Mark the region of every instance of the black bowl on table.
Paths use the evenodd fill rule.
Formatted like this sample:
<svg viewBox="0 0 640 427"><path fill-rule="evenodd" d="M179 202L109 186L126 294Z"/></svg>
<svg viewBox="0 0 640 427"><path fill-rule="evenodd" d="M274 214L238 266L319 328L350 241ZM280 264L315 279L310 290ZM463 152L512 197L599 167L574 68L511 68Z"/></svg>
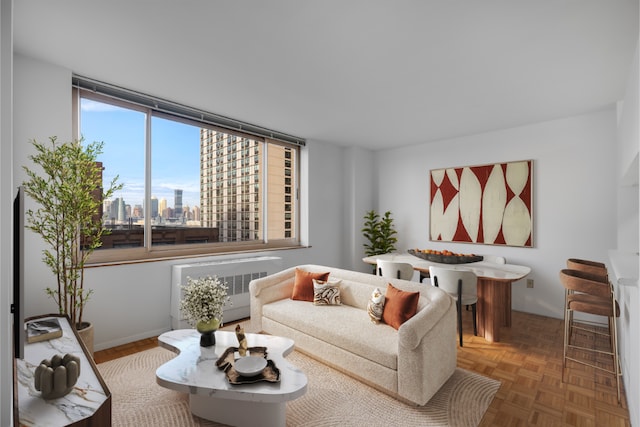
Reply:
<svg viewBox="0 0 640 427"><path fill-rule="evenodd" d="M461 264L482 261L483 257L479 255L452 255L434 254L422 252L418 251L414 249L409 249L408 253L417 257L433 262L448 264Z"/></svg>

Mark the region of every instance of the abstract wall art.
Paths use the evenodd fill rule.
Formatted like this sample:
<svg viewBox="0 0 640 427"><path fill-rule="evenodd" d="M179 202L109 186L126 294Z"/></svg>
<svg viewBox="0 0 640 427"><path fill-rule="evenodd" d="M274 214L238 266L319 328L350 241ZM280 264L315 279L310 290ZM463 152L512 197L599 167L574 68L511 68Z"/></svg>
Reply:
<svg viewBox="0 0 640 427"><path fill-rule="evenodd" d="M532 160L485 165L430 170L430 241L460 242L529 247L533 247L533 199L532 185L533 179Z"/></svg>

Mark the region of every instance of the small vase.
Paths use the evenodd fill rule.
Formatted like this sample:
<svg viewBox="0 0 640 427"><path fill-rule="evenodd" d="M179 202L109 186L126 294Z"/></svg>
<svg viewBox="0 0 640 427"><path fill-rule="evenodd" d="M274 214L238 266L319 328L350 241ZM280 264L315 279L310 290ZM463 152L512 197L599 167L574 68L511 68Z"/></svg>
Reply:
<svg viewBox="0 0 640 427"><path fill-rule="evenodd" d="M201 335L200 342L200 346L205 347L209 347L215 345L215 331L219 328L220 324L219 320L215 318L208 321L198 321L196 325L196 329Z"/></svg>

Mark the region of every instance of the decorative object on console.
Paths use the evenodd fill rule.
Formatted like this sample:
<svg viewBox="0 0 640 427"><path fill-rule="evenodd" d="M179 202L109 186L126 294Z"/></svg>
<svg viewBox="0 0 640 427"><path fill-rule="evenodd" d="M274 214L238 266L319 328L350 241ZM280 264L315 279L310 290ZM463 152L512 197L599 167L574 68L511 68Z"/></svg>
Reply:
<svg viewBox="0 0 640 427"><path fill-rule="evenodd" d="M341 305L340 292L339 283L340 285L340 280L330 280L324 281L313 279L314 293L314 299L313 301L314 305Z"/></svg>
<svg viewBox="0 0 640 427"><path fill-rule="evenodd" d="M329 277L329 272L316 273L308 272L301 269L295 269L295 279L291 299L305 301L313 302L314 298L314 293L313 280L327 281Z"/></svg>
<svg viewBox="0 0 640 427"><path fill-rule="evenodd" d="M30 321L26 323L27 341L29 343L33 343L48 340L55 338L61 337L63 334L58 318L47 318L45 319Z"/></svg>
<svg viewBox="0 0 640 427"><path fill-rule="evenodd" d="M533 203L533 184L532 160L474 166L430 170L430 240L437 241L478 243L527 247L533 247Z"/></svg>
<svg viewBox="0 0 640 427"><path fill-rule="evenodd" d="M64 396L70 392L77 381L80 374L80 361L77 356L70 354L65 354L64 356L58 355L54 355L50 360L46 359L42 361L35 371L34 378L34 385L36 390L42 392L42 398L49 400Z"/></svg>
<svg viewBox="0 0 640 427"><path fill-rule="evenodd" d="M382 316L385 302L385 297L379 288L375 288L371 295L370 299L367 306L367 311L372 322L377 324L382 320Z"/></svg>
<svg viewBox="0 0 640 427"><path fill-rule="evenodd" d="M397 330L405 322L415 315L417 311L418 302L420 294L419 292L411 292L399 290L390 283L389 282L385 296L385 302L382 317L383 321Z"/></svg>
<svg viewBox="0 0 640 427"><path fill-rule="evenodd" d="M445 250L443 251L439 251L427 249L409 249L408 253L415 256L429 261L448 264L461 264L465 263L478 262L484 259L482 255L468 254L460 254Z"/></svg>
<svg viewBox="0 0 640 427"><path fill-rule="evenodd" d="M43 251L43 261L51 270L57 280L57 288L46 287L45 292L58 304L59 314L68 315L71 323L79 332L88 327L89 323L83 321L83 309L93 291L84 288L84 268L89 256L102 244L101 238L110 231L105 228L101 215L102 202L111 198L114 193L122 188L123 184L116 184L118 177L114 178L105 190L103 187L102 164L96 160L102 152L103 142L84 144L82 139L58 144L56 137L50 137L50 146L30 140L37 153L28 157L37 168L22 167L29 178L23 184L24 192L40 206L34 211L30 209L26 211L27 228L40 235L49 248ZM93 342L82 338L89 351L93 355ZM39 175L39 171L44 171L44 176Z"/></svg>
<svg viewBox="0 0 640 427"><path fill-rule="evenodd" d="M231 304L230 298L227 295L227 285L219 280L217 276L207 276L202 278L194 279L187 277L187 285L181 286L183 293L183 297L180 303L180 309L183 313L187 321L196 327L197 331L201 333L200 345L204 347L209 347L215 345L215 331L219 328L222 323L223 317L223 306L228 303Z"/></svg>

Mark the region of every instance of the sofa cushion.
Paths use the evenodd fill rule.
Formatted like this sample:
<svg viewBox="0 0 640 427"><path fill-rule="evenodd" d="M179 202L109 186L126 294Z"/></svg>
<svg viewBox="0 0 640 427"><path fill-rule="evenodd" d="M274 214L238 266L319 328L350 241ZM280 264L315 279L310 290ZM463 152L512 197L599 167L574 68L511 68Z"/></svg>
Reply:
<svg viewBox="0 0 640 427"><path fill-rule="evenodd" d="M322 281L313 279L314 293L314 297L313 301L314 305L341 305L340 290L340 280L333 279L335 280Z"/></svg>
<svg viewBox="0 0 640 427"><path fill-rule="evenodd" d="M320 340L325 341L393 370L397 370L398 342L398 331L383 323L377 324L372 323L364 310L347 305L319 306L307 302L289 299L283 299L263 306L263 316L286 326L300 331Z"/></svg>
<svg viewBox="0 0 640 427"><path fill-rule="evenodd" d="M390 283L389 282L385 296L385 302L382 317L383 321L394 328L399 329L401 325L415 315L417 311L419 296L419 292L411 292L399 290Z"/></svg>
<svg viewBox="0 0 640 427"><path fill-rule="evenodd" d="M312 302L314 298L313 279L324 281L327 281L329 276L329 272L315 273L296 268L294 285L291 299Z"/></svg>

